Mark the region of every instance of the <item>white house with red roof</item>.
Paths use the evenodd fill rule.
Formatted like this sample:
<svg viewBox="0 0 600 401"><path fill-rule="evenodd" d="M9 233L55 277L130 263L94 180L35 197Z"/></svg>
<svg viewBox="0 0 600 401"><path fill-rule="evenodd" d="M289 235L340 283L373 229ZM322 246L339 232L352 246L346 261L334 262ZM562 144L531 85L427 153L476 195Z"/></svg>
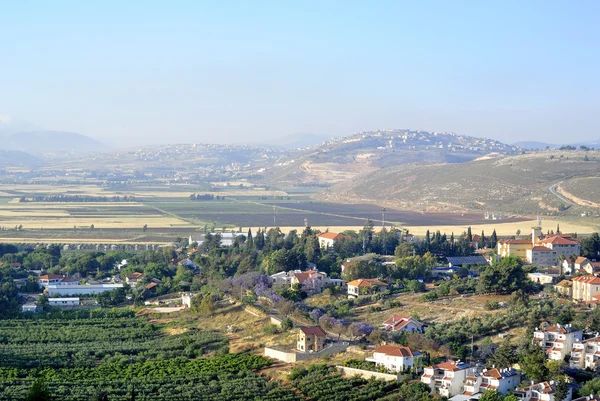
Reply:
<svg viewBox="0 0 600 401"><path fill-rule="evenodd" d="M577 342L581 342L583 335L582 330L574 329L571 324L565 325L556 324L555 326L552 326L542 330L536 330L534 333L534 342L541 346L545 351L548 359L558 361L563 361L566 355L570 355L573 349L573 345Z"/></svg>
<svg viewBox="0 0 600 401"><path fill-rule="evenodd" d="M322 233L316 234L317 240L318 238L319 243L322 248L326 248L333 247L334 243L346 237L344 235L332 232L326 232Z"/></svg>
<svg viewBox="0 0 600 401"><path fill-rule="evenodd" d="M419 351L412 350L408 347L395 345L383 345L375 348L372 357L366 358L366 361L374 362L377 366L383 366L390 371L401 372L406 371L419 366L422 355Z"/></svg>
<svg viewBox="0 0 600 401"><path fill-rule="evenodd" d="M458 394L462 394L464 382L467 376L473 375L476 371L476 367L471 367L466 363L458 361L449 361L424 368L424 372L421 378L421 382L428 385L432 389L432 393L437 392L444 397L451 397Z"/></svg>
<svg viewBox="0 0 600 401"><path fill-rule="evenodd" d="M598 299L594 297L600 297L600 278L593 275L585 275L572 278L572 294L573 300L596 303Z"/></svg>
<svg viewBox="0 0 600 401"><path fill-rule="evenodd" d="M358 297L362 295L371 294L386 290L387 284L377 279L373 278L374 279L359 279L351 281L347 283L348 289L348 298L354 298Z"/></svg>
<svg viewBox="0 0 600 401"><path fill-rule="evenodd" d="M424 325L420 322L412 317L412 316L392 315L383 323L383 329L386 331L405 331L413 333L422 333L424 330Z"/></svg>
<svg viewBox="0 0 600 401"><path fill-rule="evenodd" d="M526 387L519 388L514 391L514 395L521 401L560 401L562 400L555 400L554 396L556 389L555 383L552 381L547 382L533 383ZM562 401L572 401L572 390L571 386L568 386L568 392L566 397Z"/></svg>

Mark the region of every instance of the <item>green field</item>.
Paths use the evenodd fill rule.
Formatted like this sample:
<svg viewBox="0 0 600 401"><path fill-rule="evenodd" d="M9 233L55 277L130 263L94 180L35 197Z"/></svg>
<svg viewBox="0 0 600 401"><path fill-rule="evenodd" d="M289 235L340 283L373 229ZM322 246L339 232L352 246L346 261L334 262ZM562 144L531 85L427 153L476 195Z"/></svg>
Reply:
<svg viewBox="0 0 600 401"><path fill-rule="evenodd" d="M29 319L0 320L0 400L24 400L34 380L40 378L44 379L52 396L56 399L68 401L89 400L99 389L107 392L109 400L130 400L133 387L138 399L169 400L175 399L182 400L300 400L298 396L291 391L256 374L254 370L268 366L272 363L264 357L246 354L227 354L227 339L220 333L194 329L192 324L174 334L161 325L151 324L146 317L134 317L130 310L81 310L61 313L50 316L36 316Z"/></svg>

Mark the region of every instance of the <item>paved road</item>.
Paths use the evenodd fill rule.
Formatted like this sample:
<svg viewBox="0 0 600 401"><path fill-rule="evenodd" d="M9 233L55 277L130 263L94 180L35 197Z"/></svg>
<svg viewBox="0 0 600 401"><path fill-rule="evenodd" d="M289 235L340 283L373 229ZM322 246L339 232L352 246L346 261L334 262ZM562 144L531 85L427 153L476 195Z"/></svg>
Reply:
<svg viewBox="0 0 600 401"><path fill-rule="evenodd" d="M560 199L564 202L569 205L576 205L576 204L562 195L557 192L557 188L562 182L563 181L559 182L559 183L551 185L548 189L551 193Z"/></svg>

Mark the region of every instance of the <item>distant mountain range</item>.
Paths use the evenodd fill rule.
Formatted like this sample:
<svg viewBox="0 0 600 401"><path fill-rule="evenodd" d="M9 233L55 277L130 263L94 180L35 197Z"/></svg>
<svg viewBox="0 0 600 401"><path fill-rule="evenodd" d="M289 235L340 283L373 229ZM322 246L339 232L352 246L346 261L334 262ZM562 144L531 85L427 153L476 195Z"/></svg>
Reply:
<svg viewBox="0 0 600 401"><path fill-rule="evenodd" d="M24 132L0 134L0 149L7 151L18 151L27 153L38 156L50 153L84 153L104 151L109 147L87 136L75 133L55 131L34 131L32 132Z"/></svg>
<svg viewBox="0 0 600 401"><path fill-rule="evenodd" d="M76 133L45 130L27 121L15 119L7 115L0 115L0 164L15 165L32 165L41 164L43 155L54 154L79 153L86 153L104 151L108 149L106 145L89 137Z"/></svg>
<svg viewBox="0 0 600 401"><path fill-rule="evenodd" d="M595 148L600 148L600 138L595 140L580 143L560 144L554 144L542 142L534 141L523 141L514 143L513 145L518 146L524 149L533 150L538 149L542 150L547 148L552 149L557 149L563 146L569 145L578 147L583 145L588 147Z"/></svg>

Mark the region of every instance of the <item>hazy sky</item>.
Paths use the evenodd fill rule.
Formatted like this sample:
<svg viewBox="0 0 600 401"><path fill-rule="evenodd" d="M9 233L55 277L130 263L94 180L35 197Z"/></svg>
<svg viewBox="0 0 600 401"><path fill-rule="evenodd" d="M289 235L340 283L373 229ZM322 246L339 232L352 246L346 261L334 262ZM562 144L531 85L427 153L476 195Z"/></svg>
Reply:
<svg viewBox="0 0 600 401"><path fill-rule="evenodd" d="M337 135L381 128L416 128L491 137L511 142L527 139L560 142L600 138L600 23L600 1L493 1L489 0L467 1L253 1L52 1L0 0L0 113L28 120L47 129L79 132L115 145L180 142L253 142L300 132Z"/></svg>

